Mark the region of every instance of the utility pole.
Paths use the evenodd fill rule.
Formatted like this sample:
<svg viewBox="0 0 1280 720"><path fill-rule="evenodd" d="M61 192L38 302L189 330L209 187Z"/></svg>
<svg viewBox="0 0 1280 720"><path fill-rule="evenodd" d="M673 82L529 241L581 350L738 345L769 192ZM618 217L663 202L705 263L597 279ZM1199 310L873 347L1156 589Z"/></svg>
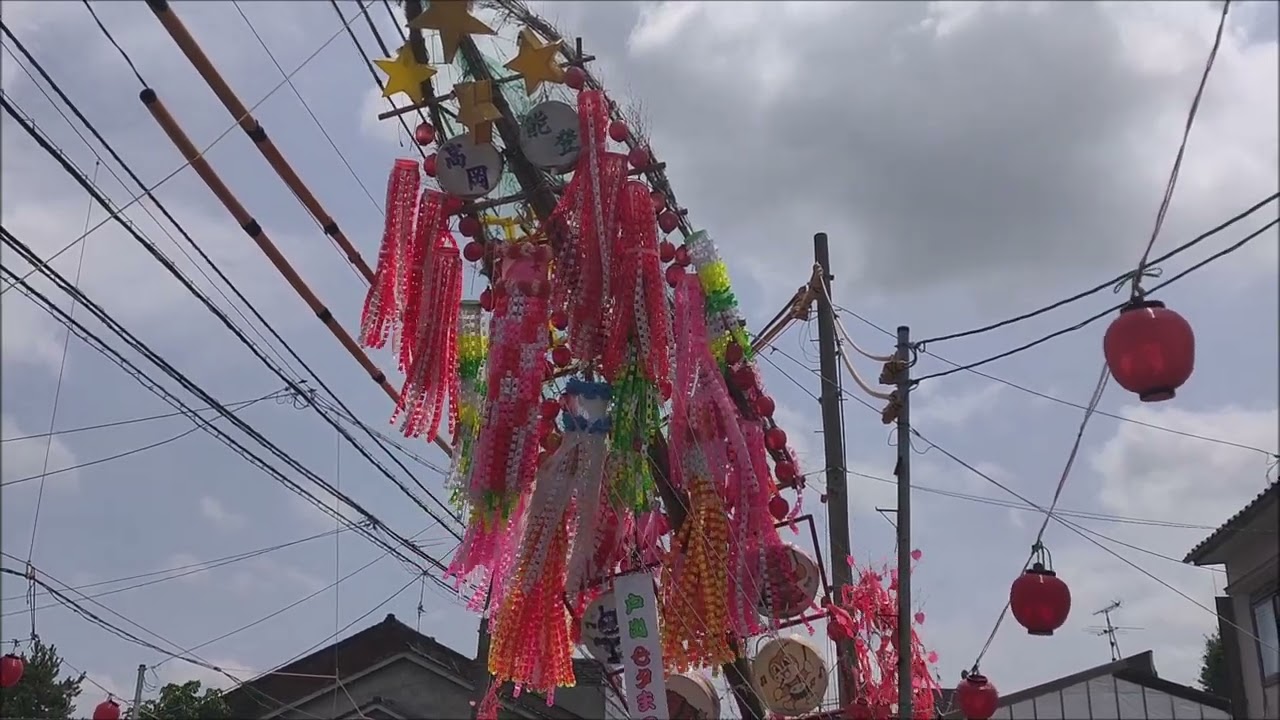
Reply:
<svg viewBox="0 0 1280 720"><path fill-rule="evenodd" d="M825 457L831 574L836 600L843 587L852 583L852 570L845 559L851 554L843 423L841 378L834 312L831 302L831 282L834 278L830 270L828 239L826 233L817 233L814 237L815 261L821 273L822 292L817 299L821 386L820 399ZM837 683L840 706L846 706L854 700L855 685L852 640L837 643Z"/></svg>
<svg viewBox="0 0 1280 720"><path fill-rule="evenodd" d="M911 487L910 483L911 433L909 410L911 344L909 326L898 326L897 331L897 380L896 399L898 403L897 426L897 460L895 473L897 481L897 525L898 595L897 619L898 625L898 718L912 718L913 684L911 565Z"/></svg>
<svg viewBox="0 0 1280 720"><path fill-rule="evenodd" d="M138 668L133 701L128 714L130 718L136 720L141 717L140 709L145 678L145 674L147 667L145 664L139 664Z"/></svg>

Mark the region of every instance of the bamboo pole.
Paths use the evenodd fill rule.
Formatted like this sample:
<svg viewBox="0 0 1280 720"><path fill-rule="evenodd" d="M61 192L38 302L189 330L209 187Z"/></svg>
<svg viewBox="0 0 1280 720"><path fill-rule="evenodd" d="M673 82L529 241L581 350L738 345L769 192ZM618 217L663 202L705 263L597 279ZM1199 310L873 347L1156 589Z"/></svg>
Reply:
<svg viewBox="0 0 1280 720"><path fill-rule="evenodd" d="M399 403L400 394L389 382L384 372L376 366L357 342L336 320L330 311L320 300L226 185L185 133L152 89L146 88L140 94L140 99L177 149L214 194L321 322L325 325L372 379L394 402ZM433 441L448 455L452 455L450 445L438 436Z"/></svg>

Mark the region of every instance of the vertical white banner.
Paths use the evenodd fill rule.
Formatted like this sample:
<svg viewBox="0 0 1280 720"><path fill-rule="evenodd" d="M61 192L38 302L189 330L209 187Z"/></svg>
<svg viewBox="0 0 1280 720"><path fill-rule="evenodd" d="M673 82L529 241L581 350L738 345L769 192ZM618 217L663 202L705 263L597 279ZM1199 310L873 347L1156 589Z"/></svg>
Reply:
<svg viewBox="0 0 1280 720"><path fill-rule="evenodd" d="M662 649L658 621L658 611L652 576L646 573L634 573L616 578L613 592L620 622L623 667L625 671L630 717L637 720L665 720L669 717L663 669Z"/></svg>

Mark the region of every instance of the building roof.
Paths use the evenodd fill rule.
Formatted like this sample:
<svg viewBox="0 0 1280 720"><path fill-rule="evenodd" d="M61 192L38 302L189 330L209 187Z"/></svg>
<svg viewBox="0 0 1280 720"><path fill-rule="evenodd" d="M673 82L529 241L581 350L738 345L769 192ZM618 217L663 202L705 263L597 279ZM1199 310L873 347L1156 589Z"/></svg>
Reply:
<svg viewBox="0 0 1280 720"><path fill-rule="evenodd" d="M1280 480L1272 483L1244 507L1188 552L1183 561L1187 563L1200 564L1212 553L1258 516L1266 506L1280 498ZM1206 564L1216 564L1211 562Z"/></svg>
<svg viewBox="0 0 1280 720"><path fill-rule="evenodd" d="M235 717L259 717L273 710L290 705L333 686L338 667L344 677L356 674L396 656L410 652L441 667L443 671L469 679L475 664L474 660L401 622L391 613L383 621L231 689L223 696ZM574 659L574 669L579 685L601 686L606 683L599 663Z"/></svg>
<svg viewBox="0 0 1280 720"><path fill-rule="evenodd" d="M1152 650L1101 665L1007 695L1002 694L999 699L999 707L1008 707L1023 701L1062 690L1070 686L1097 678L1111 676L1199 704L1230 712L1230 703L1227 699L1190 687L1159 678L1156 672ZM952 702L952 691L944 691L942 700L938 704L944 711L942 718L958 718L963 717Z"/></svg>

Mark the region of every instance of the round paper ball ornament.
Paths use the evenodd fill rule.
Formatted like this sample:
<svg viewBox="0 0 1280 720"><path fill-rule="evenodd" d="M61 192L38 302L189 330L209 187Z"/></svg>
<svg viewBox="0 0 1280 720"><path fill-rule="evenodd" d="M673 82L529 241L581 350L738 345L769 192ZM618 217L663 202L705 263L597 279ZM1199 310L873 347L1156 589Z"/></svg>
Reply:
<svg viewBox="0 0 1280 720"><path fill-rule="evenodd" d="M458 229L461 234L466 237L471 238L477 237L481 231L481 223L477 218L471 215L466 215L459 219Z"/></svg>
<svg viewBox="0 0 1280 720"><path fill-rule="evenodd" d="M491 288L487 288L482 291L479 297L479 303L484 310L491 312L494 307L494 295Z"/></svg>
<svg viewBox="0 0 1280 720"><path fill-rule="evenodd" d="M1113 378L1125 389L1138 395L1142 402L1157 402L1172 399L1177 389L1189 379L1194 369L1195 339L1189 323L1179 314L1165 307L1163 302L1148 300L1137 300L1125 306L1106 331L1103 343L1104 356Z"/></svg>
<svg viewBox="0 0 1280 720"><path fill-rule="evenodd" d="M629 163L636 169L646 169L651 163L651 156L648 148L641 146L637 146L629 151L628 156Z"/></svg>
<svg viewBox="0 0 1280 720"><path fill-rule="evenodd" d="M670 241L664 240L659 245L659 257L661 262L668 263L673 261L675 257L676 248Z"/></svg>
<svg viewBox="0 0 1280 720"><path fill-rule="evenodd" d="M614 120L609 125L608 130L608 134L611 139L617 142L624 142L630 134L626 124L620 120Z"/></svg>
<svg viewBox="0 0 1280 720"><path fill-rule="evenodd" d="M677 286L681 279L686 274L683 267L677 264L673 264L668 266L665 272L665 278L668 284L673 288Z"/></svg>
<svg viewBox="0 0 1280 720"><path fill-rule="evenodd" d="M414 140L418 145L423 146L431 144L436 139L436 133L434 128L430 123L422 122L417 125L414 132Z"/></svg>
<svg viewBox="0 0 1280 720"><path fill-rule="evenodd" d="M658 216L658 224L663 233L671 233L679 227L679 218L677 214L669 210L664 210Z"/></svg>
<svg viewBox="0 0 1280 720"><path fill-rule="evenodd" d="M571 88L577 90L582 90L586 83L586 73L581 67L574 66L565 69L564 79L565 84Z"/></svg>
<svg viewBox="0 0 1280 720"><path fill-rule="evenodd" d="M767 448L776 452L782 451L786 447L787 441L787 435L781 428L775 426L766 431L765 436L765 443Z"/></svg>
<svg viewBox="0 0 1280 720"><path fill-rule="evenodd" d="M433 178L437 177L437 155L434 152L423 159L423 172L428 176Z"/></svg>
<svg viewBox="0 0 1280 720"><path fill-rule="evenodd" d="M560 368L566 368L572 361L572 354L567 346L562 345L553 349L552 354L552 360L555 365Z"/></svg>
<svg viewBox="0 0 1280 720"><path fill-rule="evenodd" d="M655 213L659 213L667 208L667 199L665 194L659 190L652 190L650 194Z"/></svg>
<svg viewBox="0 0 1280 720"><path fill-rule="evenodd" d="M972 673L962 680L956 691L956 702L964 716L968 720L987 720L993 716L998 707L999 695L994 685L981 674Z"/></svg>
<svg viewBox="0 0 1280 720"><path fill-rule="evenodd" d="M15 686L19 682L23 675L25 668L25 662L20 656L12 653L3 656L0 660L0 688L10 688Z"/></svg>
<svg viewBox="0 0 1280 720"><path fill-rule="evenodd" d="M763 417L772 417L776 409L776 403L772 398L766 395L761 395L755 402L755 408L757 413Z"/></svg>
<svg viewBox="0 0 1280 720"><path fill-rule="evenodd" d="M121 716L121 708L110 696L96 706L92 716L92 720L120 720Z"/></svg>
<svg viewBox="0 0 1280 720"><path fill-rule="evenodd" d="M483 243L478 241L471 241L466 244L463 249L463 257L470 262L477 262L483 258L485 253L485 247Z"/></svg>
<svg viewBox="0 0 1280 720"><path fill-rule="evenodd" d="M780 521L785 519L790 510L790 506L787 500L779 495L775 495L770 500L768 504L768 509L775 520Z"/></svg>

